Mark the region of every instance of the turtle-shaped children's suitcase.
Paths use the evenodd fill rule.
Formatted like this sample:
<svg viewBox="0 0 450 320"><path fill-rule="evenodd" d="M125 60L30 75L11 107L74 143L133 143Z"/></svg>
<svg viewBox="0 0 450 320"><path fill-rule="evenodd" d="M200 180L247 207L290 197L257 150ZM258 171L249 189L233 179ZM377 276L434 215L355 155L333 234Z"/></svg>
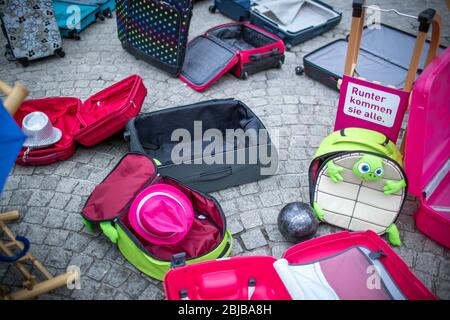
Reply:
<svg viewBox="0 0 450 320"><path fill-rule="evenodd" d="M88 199L82 212L83 221L89 230L98 223L103 232L113 243L117 244L119 250L127 260L142 272L161 281L172 264L191 263L226 257L231 254L232 246L232 235L227 229L226 218L216 199L211 196L186 186L177 180L160 174L154 161L147 155L140 153L129 153L124 156L110 173L93 191ZM130 208L134 200L146 187L158 184L170 185L185 194L192 204L195 215L194 220L187 235L180 241L174 244L168 244L162 245L151 243L134 230L131 224Z"/></svg>
<svg viewBox="0 0 450 320"><path fill-rule="evenodd" d="M407 194L407 182L402 163L402 156L394 143L378 132L360 128L348 128L334 132L324 139L318 149L309 169L310 193L310 201L317 218L322 221L352 231L360 231L371 230L380 235L387 233L392 245L401 245L398 230L394 224L401 210Z"/></svg>

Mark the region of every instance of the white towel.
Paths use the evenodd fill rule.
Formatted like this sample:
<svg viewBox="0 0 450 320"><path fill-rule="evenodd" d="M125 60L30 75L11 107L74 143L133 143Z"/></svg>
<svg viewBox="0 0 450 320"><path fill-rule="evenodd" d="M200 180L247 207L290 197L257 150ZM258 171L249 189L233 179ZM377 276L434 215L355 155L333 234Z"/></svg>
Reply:
<svg viewBox="0 0 450 320"><path fill-rule="evenodd" d="M274 267L290 295L293 300L339 300L339 297L327 281L323 274L319 263L304 265L289 265L287 259L280 259L274 263Z"/></svg>

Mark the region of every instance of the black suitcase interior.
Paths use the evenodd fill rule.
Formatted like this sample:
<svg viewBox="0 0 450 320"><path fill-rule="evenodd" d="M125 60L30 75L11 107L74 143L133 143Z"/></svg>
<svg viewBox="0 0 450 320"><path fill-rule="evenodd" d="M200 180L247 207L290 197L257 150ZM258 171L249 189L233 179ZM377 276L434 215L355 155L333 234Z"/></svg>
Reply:
<svg viewBox="0 0 450 320"><path fill-rule="evenodd" d="M226 140L226 129L241 129L245 131L252 128L257 133L265 127L258 117L242 102L232 99L206 101L139 115L128 122L124 138L129 141L131 152L143 152L160 162L159 173L174 178L191 187L204 192L211 192L246 183L252 182L270 176L261 174L261 168L273 166L275 173L278 162L276 150L269 139L258 139L259 134L254 135L250 134L243 139L235 138ZM210 129L217 129L223 137L223 150L218 149L211 151L208 147L211 143L212 139L206 142L201 137L199 141L194 141L194 121L202 121L201 134ZM182 128L189 132L191 140L183 142L186 149L191 151L181 155L183 160L173 163L171 154L175 147L179 151L182 145L179 137L176 141L172 141L172 134L174 130ZM211 163L211 155L217 156L222 152L223 163ZM262 161L257 150L264 150L272 162ZM245 162L236 163L237 156L245 156ZM225 161L231 156L234 161ZM177 151L177 155L181 153Z"/></svg>
<svg viewBox="0 0 450 320"><path fill-rule="evenodd" d="M373 28L365 27L362 34L360 50L357 65L355 71L355 76L362 77L369 81L378 81L385 85L392 85L398 88L403 88L412 53L415 45L416 36L386 25L381 24ZM343 75L348 43L346 39L341 39L330 43L310 53L304 57L304 65L305 73L310 77L338 91L337 82ZM424 65L429 45L428 41L423 51L419 68L419 74ZM443 50L442 46L439 51Z"/></svg>

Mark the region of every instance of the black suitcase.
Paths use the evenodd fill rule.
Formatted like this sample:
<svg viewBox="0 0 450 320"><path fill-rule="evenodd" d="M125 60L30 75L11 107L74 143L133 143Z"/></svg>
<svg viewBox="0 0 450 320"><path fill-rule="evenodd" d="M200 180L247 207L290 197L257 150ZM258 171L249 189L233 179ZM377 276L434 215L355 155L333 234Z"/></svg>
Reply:
<svg viewBox="0 0 450 320"><path fill-rule="evenodd" d="M362 34L358 61L356 68L356 75L370 81L376 81L399 88L403 88L411 57L416 41L416 36L405 32L384 24L381 24L374 28L365 27ZM348 43L346 39L340 39L332 42L306 55L303 60L305 74L331 88L338 90L337 83L343 76ZM426 41L419 68L419 74L424 65L429 46L429 42ZM441 47L438 52L442 51L445 47Z"/></svg>
<svg viewBox="0 0 450 320"><path fill-rule="evenodd" d="M58 26L51 1L41 0L32 0L28 1L14 0L0 1L0 17L2 30L8 42L7 47L7 56L10 55L12 60L16 60L24 66L28 66L30 61L39 59L55 55L62 57L65 55L62 49L62 41Z"/></svg>
<svg viewBox="0 0 450 320"><path fill-rule="evenodd" d="M131 152L143 152L159 162L159 172L164 175L172 177L191 187L204 192L211 192L266 178L275 173L278 165L278 154L262 122L245 104L240 101L232 99L219 99L192 104L139 115L128 122L125 133L125 138L129 143ZM197 139L195 132L202 134L212 132L207 129L218 129L223 138L223 148L211 150L211 139ZM249 133L246 138L226 139L226 129L241 129ZM183 144L179 144L179 137L172 141L172 135L176 129L181 129L192 138ZM172 153L179 155L180 146L185 146L186 154L182 154L182 161L173 158ZM224 160L212 163L214 157ZM197 121L201 121L202 126L199 130ZM266 131L267 139L260 133ZM257 137L251 133L257 132Z"/></svg>
<svg viewBox="0 0 450 320"><path fill-rule="evenodd" d="M127 0L116 0L118 35L124 49L138 58L143 60L175 76L179 74L183 65L192 13L193 4L193 0L139 0L135 1Z"/></svg>

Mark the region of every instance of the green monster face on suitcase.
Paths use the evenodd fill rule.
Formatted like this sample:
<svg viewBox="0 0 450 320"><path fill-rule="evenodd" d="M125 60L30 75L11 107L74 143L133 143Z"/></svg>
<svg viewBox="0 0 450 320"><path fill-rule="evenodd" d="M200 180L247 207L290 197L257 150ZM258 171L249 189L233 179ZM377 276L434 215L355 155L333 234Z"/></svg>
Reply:
<svg viewBox="0 0 450 320"><path fill-rule="evenodd" d="M340 132L335 132L325 139L319 148L310 168L311 183L311 203L318 219L345 229L355 231L372 230L380 234L387 234L392 245L400 245L401 243L398 230L394 223L400 211L406 196L406 183L404 173L400 164L401 156L393 143L386 139L383 135L364 129L351 128Z"/></svg>

